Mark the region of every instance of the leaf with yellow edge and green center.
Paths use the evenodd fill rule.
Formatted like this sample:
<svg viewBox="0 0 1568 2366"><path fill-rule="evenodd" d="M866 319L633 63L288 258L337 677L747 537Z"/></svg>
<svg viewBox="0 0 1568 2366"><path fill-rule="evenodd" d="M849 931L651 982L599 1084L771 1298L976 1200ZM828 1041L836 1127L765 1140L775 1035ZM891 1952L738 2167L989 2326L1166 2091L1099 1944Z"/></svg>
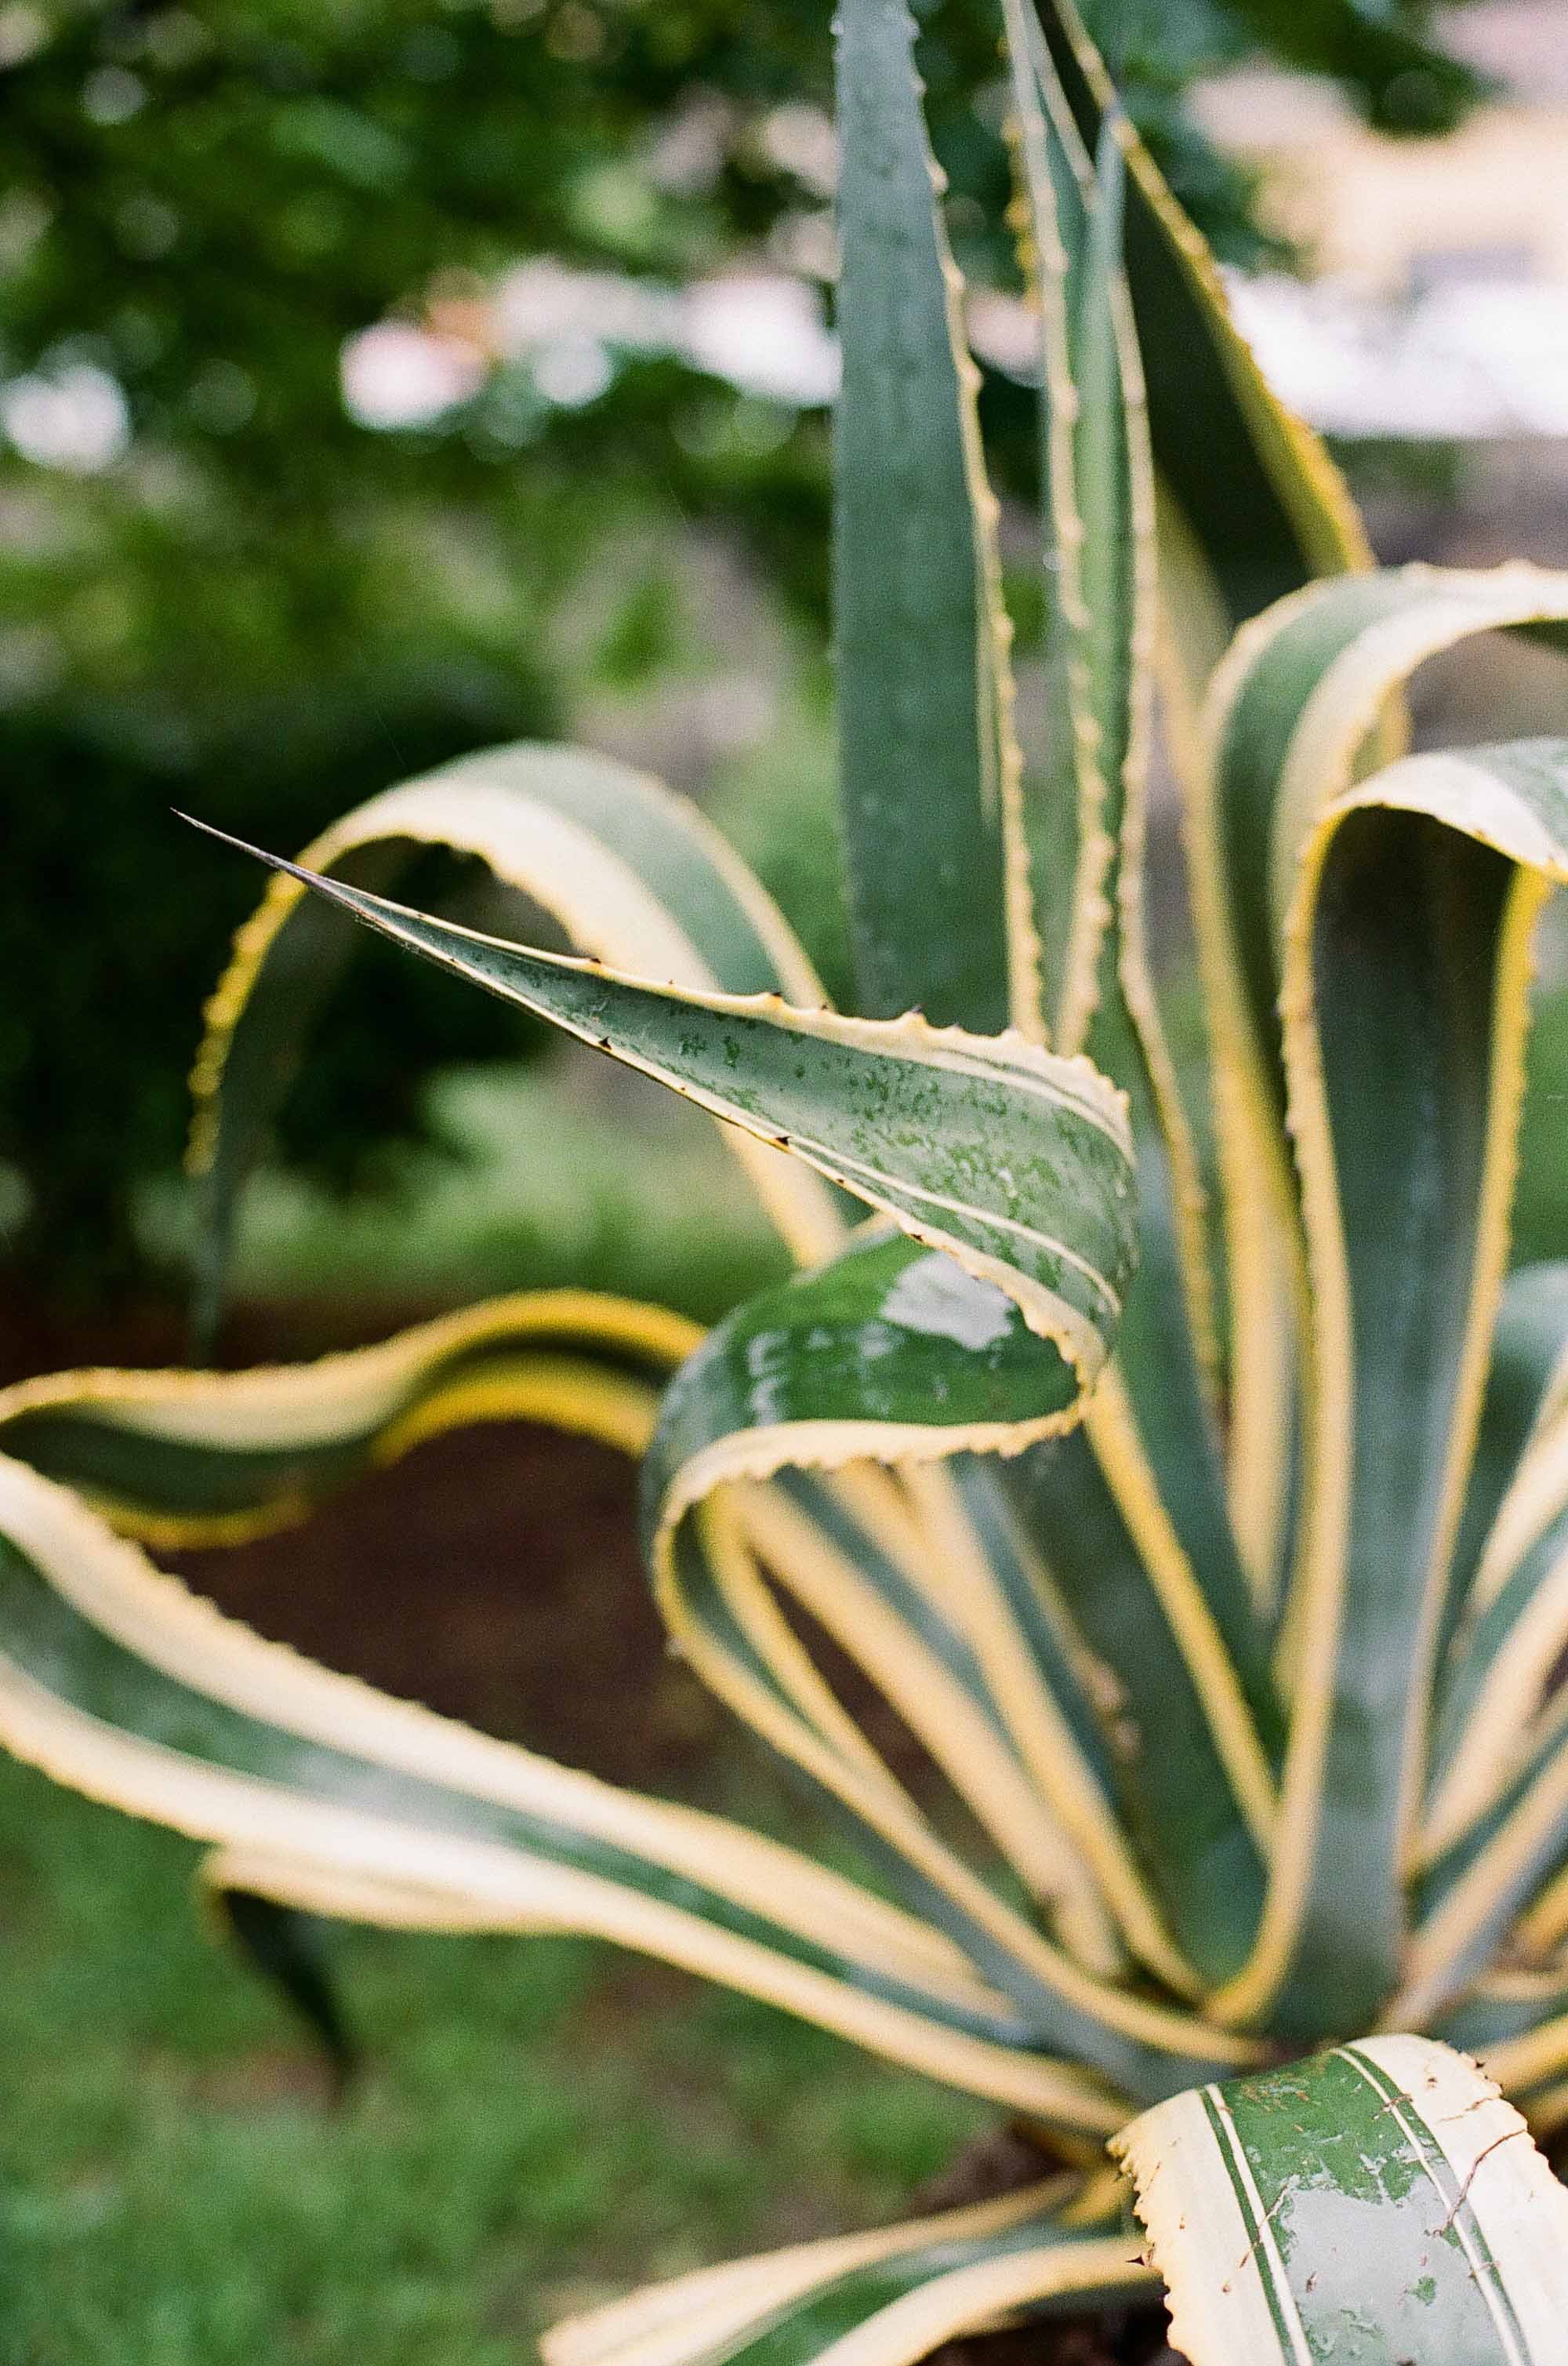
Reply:
<svg viewBox="0 0 1568 2366"><path fill-rule="evenodd" d="M1255 1957L1219 2003L1226 2017L1270 2020L1305 2041L1374 2022L1399 1988L1407 1922L1406 1879L1419 1825L1436 1659L1504 1270L1523 1071L1531 922L1568 850L1568 770L1560 743L1542 742L1410 759L1363 780L1384 704L1423 660L1474 632L1549 627L1567 638L1568 580L1524 568L1466 575L1418 569L1312 588L1244 632L1215 689L1213 828L1246 993L1250 1089L1271 1131L1282 1221L1303 1294L1304 1494L1278 1656L1291 1721L1269 1901Z"/></svg>
<svg viewBox="0 0 1568 2366"><path fill-rule="evenodd" d="M982 1657L993 1631L969 1620L959 1560L929 1593L879 1556L877 1530L855 1525L865 1489L836 1508L801 1498L790 1473L837 1470L857 1456L913 1460L982 1448L1004 1455L1040 1427L1045 1372L1037 1342L1005 1298L907 1241L872 1235L827 1267L751 1301L717 1327L670 1385L644 1470L644 1535L661 1608L674 1639L711 1687L850 1809L914 1909L938 1922L1039 2025L1049 2045L1079 2056L1129 2094L1168 2091L1241 2042L1193 2011L1120 1986L1032 1925L910 1814L815 1693L788 1633L767 1620L750 1571L724 1533L725 1503L738 1482L776 1482L767 1504L742 1497L742 1520L781 1583L879 1683L939 1761L957 1753L960 1788L1040 1896L1051 1903L1051 1865L1040 1852L1056 1824L1096 1876L1133 1948L1171 1965L1179 1994L1192 1988L1093 1786L1095 1768L1061 1731L1027 1754L1002 1715L1008 1666ZM1042 1689L1025 1636L1014 1645L1013 1674Z"/></svg>
<svg viewBox="0 0 1568 2366"><path fill-rule="evenodd" d="M699 1357L651 1469L671 1509L657 1552L674 1634L718 1690L850 1808L875 1859L908 1897L914 1914L883 1922L849 1885L807 1886L790 1944L805 1953L793 1972L774 1963L778 1900L745 1874L740 1922L716 1825L704 1826L704 1885L691 1852L664 1874L572 1839L585 1802L636 1831L663 1816L531 1761L499 1759L477 1739L425 1721L260 1643L106 1543L85 1507L51 1482L66 1478L127 1536L177 1545L230 1541L296 1520L346 1480L459 1423L522 1418L577 1429L639 1454L654 1429L659 1386L699 1334L659 1310L557 1291L491 1303L316 1365L233 1374L85 1372L20 1384L0 1395L11 1560L7 1619L17 1677L0 1727L12 1747L97 1797L225 1844L221 1885L344 1916L530 1928L513 1889L546 1882L532 1861L508 1876L512 1904L487 1921L484 1890L436 1879L439 1832L496 1837L490 1808L410 1788L403 1774L435 1763L460 1790L480 1775L569 1808L566 1834L544 1832L544 1809L503 1835L551 1852L556 1877L584 1865L614 1887L589 1898L567 1884L565 1918L741 1982L853 2033L877 2025L910 2059L1039 2116L1114 2120L1120 2101L1035 2050L1048 2044L1141 2099L1249 2056L1250 2045L1171 2007L1115 1989L1082 1964L1076 1916L1085 1879L1053 1804L1075 1769L1069 1742L1022 1754L1013 1683L1035 1681L1028 1705L1051 1702L1020 1640L1007 1666L976 1657L973 1603L957 1592L939 1608L925 1538L900 1482L864 1471L796 1500L736 1481L745 1452L766 1467L801 1446L765 1425L729 1457L729 1487L692 1448L689 1407L707 1400ZM997 1413L1038 1421L1036 1387L1062 1367L1005 1298L936 1254L897 1240L867 1247L790 1293L811 1314L805 1390L813 1441L829 1402L821 1386L836 1288L846 1388L873 1346L884 1354L900 1449L911 1445L910 1405L946 1389L953 1423ZM756 1572L759 1555L825 1621L847 1621L869 1668L954 1777L1046 1910L1060 1909L1071 1945L1058 1944L952 1851L788 1646ZM1018 1370L988 1405L951 1389L954 1317L975 1305L1007 1326ZM423 1873L400 1883L364 1862L367 1831L412 1821ZM214 1781L214 1772L279 1781L313 1797L287 1801ZM743 1954L701 1941L705 1921L757 1942ZM855 1930L904 1936L856 1962ZM822 1970L823 1939L840 1986L799 1976ZM371 1827L324 1812L346 1799ZM1115 1876L1114 1834L1097 1833ZM378 1747L348 1746L362 1727Z"/></svg>
<svg viewBox="0 0 1568 2366"><path fill-rule="evenodd" d="M812 1158L828 1177L893 1211L907 1237L859 1241L829 1266L738 1312L691 1362L667 1403L648 1478L652 1554L667 1612L692 1566L705 1570L703 1512L721 1485L768 1478L784 1467L833 1470L864 1457L902 1462L989 1448L1007 1454L1068 1425L1103 1348L1109 1310L1125 1280L1127 1182L1119 1104L1084 1063L1055 1060L1018 1038L980 1039L909 1021L853 1021L756 999L666 992L581 962L531 952L411 914L335 882L313 882L357 915L470 978L523 1000L736 1121ZM1065 1954L978 1897L971 1883L953 1903L953 1928L1058 2044L1135 2092L1155 2091L1236 2048L1198 2017L1095 1983Z"/></svg>
<svg viewBox="0 0 1568 2366"><path fill-rule="evenodd" d="M1564 1570L1568 1563L1568 1436L1563 1391L1568 1380L1568 1266L1559 1262L1522 1268L1511 1276L1503 1295L1451 1578L1435 1699L1431 1759L1421 1834L1422 1863L1429 1865L1460 1844L1495 1809L1510 1784L1537 1757L1555 1715L1555 1675L1568 1633Z"/></svg>
<svg viewBox="0 0 1568 2366"><path fill-rule="evenodd" d="M1154 2264L1169 2286L1172 2346L1194 2366L1553 2366L1568 2319L1568 2198L1517 2112L1473 2062L1428 2039L1391 2034L1363 2040L1281 2069L1184 2094L1144 2115L1113 2145L1132 2177Z"/></svg>
<svg viewBox="0 0 1568 2366"><path fill-rule="evenodd" d="M1311 578L1370 566L1370 552L1350 497L1319 438L1278 401L1232 320L1215 260L1126 117L1075 0L1036 0L1045 41L1087 150L1093 152L1103 121L1112 120L1128 165L1127 270L1149 389L1155 458L1169 493L1215 587L1226 632Z"/></svg>
<svg viewBox="0 0 1568 2366"><path fill-rule="evenodd" d="M1372 557L1349 492L1319 437L1278 401L1235 323L1215 260L1127 118L1075 0L1017 0L1013 10L1058 147L1078 140L1077 175L1057 169L1058 222L1069 229L1090 180L1088 162L1111 141L1126 158L1125 262L1137 341L1147 382L1159 582L1158 613L1141 635L1159 681L1166 741L1186 794L1194 794L1203 768L1202 705L1211 676L1237 627L1274 600L1319 577L1370 569ZM1274 1606L1292 1481L1293 1312L1288 1265L1280 1257L1268 1129L1238 1077L1233 976L1210 878L1200 864L1193 880L1194 915L1208 986L1205 1023L1211 1034L1217 1156L1228 1186L1223 1200L1225 1290L1229 1303L1227 1481L1240 1557L1261 1606ZM1077 399L1066 345L1053 372L1047 337L1048 447ZM1055 783L1036 830L1058 833L1074 801ZM1085 513L1098 565L1114 564L1115 540ZM1175 1176L1179 1244L1194 1222L1183 1173ZM1198 1347L1208 1368L1219 1363L1200 1312ZM1059 517L1047 523L1047 547L1067 554ZM1197 1266L1190 1247L1184 1249L1189 1295ZM1222 1523L1211 1550L1229 1556ZM1078 265L1068 236L1068 289ZM1041 269L1041 289L1049 309L1050 274Z"/></svg>
<svg viewBox="0 0 1568 2366"><path fill-rule="evenodd" d="M1519 1543L1518 1494L1535 1494L1536 1481L1525 1479L1526 1459L1539 1470L1551 1430L1561 1421L1568 1393L1568 1261L1555 1260L1516 1268L1507 1279L1499 1305L1475 1449L1454 1555L1445 1642L1470 1608L1484 1564L1489 1565L1484 1595L1495 1591L1491 1572L1501 1557L1511 1561Z"/></svg>
<svg viewBox="0 0 1568 2366"><path fill-rule="evenodd" d="M760 1997L889 2056L1062 2127L1109 2133L1125 2107L1101 2080L1036 2053L1040 2028L943 1932L844 1877L722 1820L621 1791L319 1667L254 1635L163 1575L69 1489L0 1453L0 1741L14 1753L93 1798L210 1843L212 1885L322 1914L403 1928L480 1932L579 1931L613 1940ZM176 1475L190 1498L194 1471L232 1465L262 1503L285 1444L307 1470L313 1446L346 1436L363 1453L373 1397L381 1404L380 1453L411 1441L408 1386L387 1391L388 1350L372 1349L290 1374L87 1376L75 1402L83 1420L177 1444L179 1467L161 1465L147 1518L161 1527ZM503 1366L486 1374L488 1417L550 1418L549 1384L567 1422L635 1451L654 1414L651 1387L635 1405L624 1385L590 1403L591 1358L571 1374L532 1368L510 1403ZM442 1347L430 1340L430 1386L412 1427L477 1416ZM130 1528L138 1511L117 1481L117 1517Z"/></svg>
<svg viewBox="0 0 1568 2366"><path fill-rule="evenodd" d="M1141 368L1121 258L1126 171L1114 124L1107 119L1091 157L1026 0L1009 0L1006 26L1020 223L1040 304L1047 596L1057 727L1045 761L1026 773L1024 810L1039 928L1051 975L1053 1039L1062 1050L1082 1049L1128 1087L1137 1153L1143 1257L1118 1338L1115 1377L1100 1390L1082 1431L1000 1479L1036 1537L1065 1609L1116 1686L1112 1786L1181 1948L1202 1978L1220 1982L1245 1959L1260 1911L1280 1728L1264 1640L1229 1523L1220 1443L1209 1252L1198 1167L1156 1005L1145 941L1142 882L1149 753L1155 509Z"/></svg>
<svg viewBox="0 0 1568 2366"><path fill-rule="evenodd" d="M791 1007L774 995L740 996L663 986L592 962L535 951L429 917L269 855L259 857L408 950L546 1019L650 1076L754 1138L779 1147L898 1222L912 1240L944 1250L969 1277L995 1288L1020 1311L1028 1328L1055 1347L1070 1380L1055 1405L1041 1407L1042 1425L1092 1382L1104 1360L1137 1256L1130 1150L1122 1098L1086 1061L1054 1058L1015 1033L991 1038L928 1026L916 1014L879 1021Z"/></svg>
<svg viewBox="0 0 1568 2366"><path fill-rule="evenodd" d="M871 2234L831 2238L697 2272L640 2292L551 2329L542 2343L546 2366L809 2366L821 2360L846 2366L911 2366L940 2344L1015 2314L1089 2309L1151 2297L1158 2286L1101 2189L1061 2178L1003 2198Z"/></svg>
<svg viewBox="0 0 1568 2366"><path fill-rule="evenodd" d="M0 1450L80 1493L113 1527L156 1549L236 1544L303 1520L335 1492L445 1429L484 1420L537 1420L641 1453L653 1428L659 1393L672 1371L701 1341L700 1327L659 1307L564 1289L492 1300L408 1330L381 1344L297 1366L263 1367L239 1373L94 1369L51 1374L0 1389Z"/></svg>
<svg viewBox="0 0 1568 2366"><path fill-rule="evenodd" d="M377 795L338 819L304 851L304 865L361 886L391 891L424 846L435 844L483 860L497 880L544 912L579 952L665 982L745 994L774 990L808 1008L827 1000L803 951L761 884L694 806L644 773L594 750L521 743L477 752ZM220 1312L237 1203L320 1013L356 941L348 918L281 873L237 937L231 960L208 1005L207 1031L193 1070L195 1113L189 1158L201 1202L196 1330L208 1349ZM786 1242L805 1259L831 1253L844 1232L834 1197L812 1173L745 1134L725 1134Z"/></svg>

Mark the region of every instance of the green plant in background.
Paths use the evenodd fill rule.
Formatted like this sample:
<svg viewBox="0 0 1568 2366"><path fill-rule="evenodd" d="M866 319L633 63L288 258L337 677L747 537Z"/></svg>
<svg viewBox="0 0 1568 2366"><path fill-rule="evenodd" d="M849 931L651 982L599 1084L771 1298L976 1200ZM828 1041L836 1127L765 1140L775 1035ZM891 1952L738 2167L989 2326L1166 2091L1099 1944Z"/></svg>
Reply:
<svg viewBox="0 0 1568 2366"><path fill-rule="evenodd" d="M465 760L361 806L275 877L214 1001L197 1083L214 1319L235 1200L356 919L658 1079L713 1114L801 1268L707 1335L662 1310L565 1291L491 1303L322 1365L237 1374L65 1373L0 1397L0 1736L64 1783L209 1842L217 1892L402 1928L590 1932L741 1988L1020 2117L1061 2169L997 2203L704 2272L560 2328L553 2366L815 2357L902 2362L1009 2313L1170 2293L1175 2340L1201 2366L1327 2356L1546 2361L1568 2304L1568 2198L1534 2146L1568 2123L1568 1725L1553 1677L1568 1628L1568 1268L1506 1271L1534 916L1568 865L1568 746L1545 740L1404 756L1399 693L1424 659L1486 630L1568 645L1568 580L1530 569L1373 572L1327 462L1271 401L1227 321L1207 255L1130 128L1071 9L1003 5L1019 232L1039 307L1048 697L1039 743L1020 747L976 393L902 0L846 0L839 39L841 343L834 544L844 817L860 1010L834 1012L778 909L713 830L655 784L589 753L519 746ZM158 1577L141 1547L235 1538L297 1518L347 1476L459 1421L528 1416L641 1453L648 1558L670 1636L704 1680L844 1815L864 1880L713 1817L617 1791L297 1660ZM1210 1207L1145 954L1142 863L1155 677L1182 781L1220 1166ZM474 854L551 916L577 951L536 951L388 900L430 842ZM966 1811L972 1844L899 1783L823 1673L823 1636L885 1695ZM1132 2176L1153 2259L1127 2230L1106 2141ZM291 1921L261 1927L286 1977L310 1977Z"/></svg>
<svg viewBox="0 0 1568 2366"><path fill-rule="evenodd" d="M0 1155L27 1188L28 1213L3 1245L33 1289L87 1297L147 1279L137 1192L177 1165L192 1014L245 892L238 876L194 900L163 849L167 806L185 803L232 828L292 845L387 782L495 739L557 731L581 683L669 667L672 546L702 533L734 544L767 594L819 634L825 600L826 440L820 413L758 401L684 363L604 342L569 400L550 400L539 357L494 355L489 296L506 266L538 255L657 287L774 261L798 228L825 227L825 194L769 125L828 103L822 10L796 0L689 0L656 11L618 0L506 0L442 9L401 0L324 12L297 6L65 7L39 0L0 30L0 486L6 504L0 659L16 890L0 889L9 986L0 1035ZM1174 97L1192 74L1261 39L1336 73L1375 118L1425 124L1465 92L1422 34L1416 0L1373 24L1351 0L1292 9L1187 5L1109 13L1147 127L1210 232L1248 252L1244 185L1182 126ZM421 1087L433 1067L511 1054L518 1031L498 1006L431 994L423 977L379 962L347 982L320 1055L280 1114L278 1150L287 1166L342 1186L386 1170L387 1149L420 1135ZM924 16L935 141L968 211L968 245L1007 264L999 227L1000 147L983 104L998 75L993 25L978 0L943 0ZM339 385L343 339L389 317L441 328L473 386L427 422L376 433L349 415ZM23 414L75 389L99 424L73 466L44 467ZM62 934L53 912L68 897L78 927Z"/></svg>

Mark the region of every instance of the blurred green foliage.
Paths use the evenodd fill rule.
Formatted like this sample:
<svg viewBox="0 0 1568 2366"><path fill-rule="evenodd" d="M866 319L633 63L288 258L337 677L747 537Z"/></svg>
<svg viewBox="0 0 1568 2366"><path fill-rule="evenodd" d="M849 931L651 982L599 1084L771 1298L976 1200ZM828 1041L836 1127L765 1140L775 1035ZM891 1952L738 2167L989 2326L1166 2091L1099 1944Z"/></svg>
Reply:
<svg viewBox="0 0 1568 2366"><path fill-rule="evenodd" d="M484 355L486 291L521 256L678 283L748 259L793 260L826 226L822 175L778 129L821 123L831 75L822 0L215 0L211 6L8 0L0 8L0 416L17 444L17 393L84 387L108 424L93 467L0 451L0 687L9 859L0 879L0 1155L25 1182L31 1211L11 1244L39 1286L92 1294L135 1277L134 1193L177 1157L197 1009L254 882L193 848L168 816L174 805L288 849L359 797L464 748L556 728L596 682L632 693L664 662L670 547L690 529L722 533L819 646L825 637L826 428L821 413L765 405L668 358L623 356L590 397L554 400L525 363ZM1093 15L1175 182L1225 253L1247 251L1246 186L1182 125L1182 83L1258 41L1339 73L1374 120L1438 120L1465 89L1424 46L1420 0L1365 10L1354 0L1102 1ZM439 1065L500 1056L518 1041L500 1008L371 956L359 964L282 1132L285 1160L335 1185L366 1180L385 1149L420 1132L423 1081ZM977 244L1006 166L998 130L994 22L985 0L940 0L924 13L934 133L951 178L954 237L969 267L1005 281L1011 261ZM438 319L480 353L477 389L431 422L387 432L357 423L340 392L342 341L384 318ZM773 829L783 885L830 895L831 860L801 856L790 827ZM1000 384L990 403L1005 465L1026 479L1029 440ZM614 585L584 634L585 585L609 549Z"/></svg>
<svg viewBox="0 0 1568 2366"><path fill-rule="evenodd" d="M433 1939L355 1930L337 1942L347 1989L375 2048L351 2096L334 2109L306 2040L189 1910L193 1845L88 1803L8 1760L0 1768L0 2348L8 2366L517 2366L548 2321L626 2286L729 2255L896 2216L985 2120L984 2107L745 1999L710 1992L575 1939ZM745 1792L745 1809L799 1833L799 1801ZM780 2216L780 2189L806 2197Z"/></svg>

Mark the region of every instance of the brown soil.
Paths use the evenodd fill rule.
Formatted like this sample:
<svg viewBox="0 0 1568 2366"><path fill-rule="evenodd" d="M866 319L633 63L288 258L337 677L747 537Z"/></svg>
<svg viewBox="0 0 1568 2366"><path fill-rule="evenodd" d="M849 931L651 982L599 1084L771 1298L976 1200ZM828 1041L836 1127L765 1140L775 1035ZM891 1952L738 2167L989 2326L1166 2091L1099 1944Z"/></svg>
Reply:
<svg viewBox="0 0 1568 2366"><path fill-rule="evenodd" d="M716 1740L722 1712L666 1651L636 1549L631 1470L623 1457L590 1442L510 1424L468 1430L427 1442L396 1467L351 1486L303 1528L232 1550L182 1554L172 1562L191 1583L263 1632L340 1669L620 1782L657 1786L694 1774Z"/></svg>
<svg viewBox="0 0 1568 2366"><path fill-rule="evenodd" d="M1184 2361L1166 2345L1164 2313L1122 2312L1095 2318L1062 2319L947 2345L934 2354L930 2366L1184 2366Z"/></svg>

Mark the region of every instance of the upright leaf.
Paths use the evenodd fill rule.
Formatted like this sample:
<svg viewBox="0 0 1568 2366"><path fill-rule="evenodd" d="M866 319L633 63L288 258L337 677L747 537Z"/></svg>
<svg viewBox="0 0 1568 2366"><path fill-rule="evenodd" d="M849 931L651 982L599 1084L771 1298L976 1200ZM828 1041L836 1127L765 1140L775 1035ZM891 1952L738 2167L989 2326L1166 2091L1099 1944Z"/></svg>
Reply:
<svg viewBox="0 0 1568 2366"><path fill-rule="evenodd" d="M1364 533L1342 481L1319 440L1274 397L1233 321L1213 257L1126 118L1074 0L1035 0L1056 70L1090 152L1109 118L1128 162L1127 268L1149 389L1151 432L1159 475L1221 596L1231 628L1311 578L1370 565Z"/></svg>
<svg viewBox="0 0 1568 2366"><path fill-rule="evenodd" d="M1159 617L1155 647L1168 745L1188 794L1194 793L1204 760L1201 709L1210 678L1236 628L1272 601L1316 577L1371 567L1371 552L1350 495L1320 440L1275 398L1234 322L1215 259L1127 119L1075 0L1023 0L1036 15L1051 83L1058 83L1087 153L1109 131L1127 159L1126 265L1148 392L1148 423L1158 485ZM1249 1094L1234 1009L1236 987L1217 878L1200 829L1192 847L1192 886L1212 1050L1216 1150L1222 1181L1230 1317L1228 1489L1239 1547L1260 1606L1276 1601L1292 1477L1289 1446L1295 1383L1290 1261L1281 1256L1282 1209L1267 1119Z"/></svg>
<svg viewBox="0 0 1568 2366"><path fill-rule="evenodd" d="M903 0L846 0L838 14L838 107L841 146L839 324L843 376L835 419L834 572L842 801L861 1008L880 1017L917 1006L934 1020L993 1033L1010 1020L1039 1034L1027 910L1017 899L1017 760L1011 731L1011 683L995 539L996 503L985 481L975 403L978 375L966 349L958 281L940 213L940 181L926 138L913 60L914 25Z"/></svg>
<svg viewBox="0 0 1568 2366"><path fill-rule="evenodd" d="M1435 1703L1428 1797L1424 1811L1422 1851L1428 1860L1452 1846L1495 1805L1507 1782L1530 1758L1542 1709L1550 1700L1568 1625L1568 1425L1562 1395L1568 1370L1568 1265L1554 1263L1526 1268L1511 1276L1500 1309L1473 1463L1450 1578Z"/></svg>
<svg viewBox="0 0 1568 2366"><path fill-rule="evenodd" d="M1304 2039L1370 2022L1395 1991L1406 1936L1405 1880L1418 1820L1436 1655L1506 1257L1526 1023L1530 923L1549 879L1562 876L1564 807L1560 750L1546 743L1409 760L1354 785L1368 764L1383 704L1424 659L1473 633L1498 627L1563 629L1568 582L1525 569L1471 575L1414 570L1313 589L1271 613L1241 639L1216 703L1216 785L1257 1100L1266 1108L1310 1314L1305 1370L1305 1495L1281 1659L1293 1714L1280 1838L1258 1958L1221 2009L1249 2016L1266 2010Z"/></svg>
<svg viewBox="0 0 1568 2366"><path fill-rule="evenodd" d="M1047 598L1055 694L1071 728L1056 732L1046 765L1026 776L1025 811L1043 940L1059 964L1051 997L1054 1041L1085 1049L1130 1089L1145 1259L1118 1341L1118 1372L1097 1394L1082 1435L1036 1451L1006 1483L1025 1499L1061 1600L1117 1686L1115 1786L1181 1943L1205 1977L1220 1980L1244 1958L1260 1910L1278 1728L1261 1637L1230 1532L1219 1453L1207 1245L1197 1166L1156 1008L1145 942L1142 881L1150 721L1154 506L1140 365L1122 265L1124 157L1109 118L1091 159L1025 0L1009 0L1006 17L1020 203L1041 309ZM1071 913L1053 921L1050 861L1062 850L1061 810L1075 816Z"/></svg>

